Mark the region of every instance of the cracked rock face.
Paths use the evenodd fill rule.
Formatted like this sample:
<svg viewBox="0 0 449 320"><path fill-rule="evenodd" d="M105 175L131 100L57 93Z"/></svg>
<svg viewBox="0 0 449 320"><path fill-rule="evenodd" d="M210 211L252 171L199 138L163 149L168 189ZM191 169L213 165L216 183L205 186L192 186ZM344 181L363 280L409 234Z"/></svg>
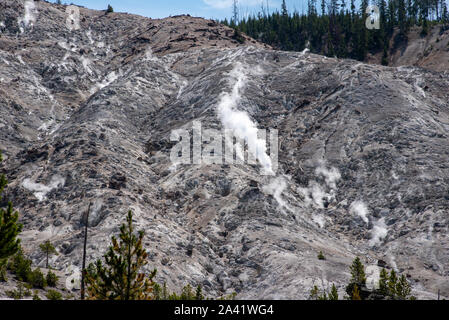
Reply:
<svg viewBox="0 0 449 320"><path fill-rule="evenodd" d="M29 24L18 24L25 15L24 2L7 0L0 3L0 89L0 141L5 160L1 165L10 182L5 194L21 213L23 247L38 266L45 262L37 246L49 238L61 253L50 262L60 270L82 266L83 215L92 202L89 224L88 261L103 255L112 235L117 233L127 211L132 209L137 227L145 230L150 266L158 269L157 279L175 290L186 283L201 284L208 295L217 296L236 291L238 298L268 298L283 299L306 298L313 284L325 287L335 282L341 294L349 277L348 266L357 254L368 267L368 283L376 280L379 267L384 265L409 275L414 295L420 298L434 298L439 289L443 296L449 296L449 165L449 79L446 74L410 67L390 68L308 54L275 51L249 39L243 45L233 39L232 31L211 21L184 16L153 20L133 15L101 12L80 8L80 30L66 29L66 7L40 1L35 3L35 18ZM278 165L275 176L261 175L261 164L181 164L170 161L170 153L176 142L169 140L173 130L184 129L190 131L197 120L204 130L251 123L262 129L278 129ZM327 260L316 258L321 250Z"/></svg>

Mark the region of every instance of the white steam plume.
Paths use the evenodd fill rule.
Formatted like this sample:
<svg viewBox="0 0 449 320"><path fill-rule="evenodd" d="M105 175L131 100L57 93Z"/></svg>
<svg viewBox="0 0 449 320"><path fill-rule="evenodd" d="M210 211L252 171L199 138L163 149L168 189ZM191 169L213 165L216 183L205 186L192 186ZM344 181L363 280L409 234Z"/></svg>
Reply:
<svg viewBox="0 0 449 320"><path fill-rule="evenodd" d="M323 228L325 225L325 219L323 215L315 215L312 219L314 222L318 224L320 228Z"/></svg>
<svg viewBox="0 0 449 320"><path fill-rule="evenodd" d="M332 167L329 169L322 165L320 165L320 166L316 168L315 173L317 176L322 175L325 179L327 185L332 189L336 189L336 183L340 180L341 176L341 175L338 169L334 167Z"/></svg>
<svg viewBox="0 0 449 320"><path fill-rule="evenodd" d="M25 12L23 17L18 18L18 22L20 31L22 33L24 32L26 28L30 27L34 27L33 26L36 21L37 11L35 4L33 0L29 0L24 3Z"/></svg>
<svg viewBox="0 0 449 320"><path fill-rule="evenodd" d="M48 193L54 189L55 189L64 185L65 183L65 179L58 175L54 175L56 176L53 176L49 184L50 185L46 185L38 183L33 182L29 179L28 178L26 179L22 182L22 186L33 193L36 198L40 201L43 201L47 194Z"/></svg>
<svg viewBox="0 0 449 320"><path fill-rule="evenodd" d="M350 212L351 214L360 216L364 222L368 224L369 222L368 218L368 214L369 212L367 207L364 202L357 200L358 201L354 201L350 206Z"/></svg>
<svg viewBox="0 0 449 320"><path fill-rule="evenodd" d="M289 206L285 200L283 199L282 194L287 187L286 180L282 177L277 177L272 180L269 184L263 187L263 191L268 194L272 195L281 207L293 212L293 211Z"/></svg>
<svg viewBox="0 0 449 320"><path fill-rule="evenodd" d="M236 80L231 93L223 93L218 106L218 115L225 129L232 130L237 138L242 139L246 139L249 147L248 149L253 151L255 157L259 162L266 174L270 175L274 175L271 158L267 154L266 140L258 138L258 130L257 126L250 118L247 113L236 109L241 97L241 92L247 80L244 70L241 64L237 63L235 68L230 73L231 78L236 79Z"/></svg>
<svg viewBox="0 0 449 320"><path fill-rule="evenodd" d="M375 222L372 230L371 231L371 238L370 243L369 241L370 246L375 246L375 245L380 243L381 240L387 236L388 230L385 224L384 219L385 218L382 218Z"/></svg>

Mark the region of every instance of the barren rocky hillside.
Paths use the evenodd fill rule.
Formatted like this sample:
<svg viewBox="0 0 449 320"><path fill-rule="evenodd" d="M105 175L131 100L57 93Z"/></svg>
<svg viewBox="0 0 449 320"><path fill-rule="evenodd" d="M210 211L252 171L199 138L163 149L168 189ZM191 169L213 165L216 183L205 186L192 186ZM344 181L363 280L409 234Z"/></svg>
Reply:
<svg viewBox="0 0 449 320"><path fill-rule="evenodd" d="M133 15L80 9L80 28L68 28L66 7L36 0L31 8L28 1L0 0L0 147L6 159L0 167L10 181L6 194L21 214L23 247L37 265L44 266L44 259L37 246L49 238L61 253L50 261L61 273L81 267L83 215L90 201L94 205L89 224L88 261L103 255L111 235L117 233L128 209L134 212L137 226L146 231L146 247L150 252L150 266L158 269L157 279L173 288L189 283L202 285L207 293L215 296L236 291L238 298L306 298L313 283L323 287L335 282L341 294L349 277L348 266L357 254L368 267L368 283L374 282L381 264L407 275L418 298L435 298L438 291L449 298L449 79L447 73L405 66L393 68L327 58L313 54L275 51L246 37L244 42L232 30L208 20L186 16L155 20ZM275 161L258 154L259 165L241 164L175 164L170 159L172 130L189 129L199 120L203 130L258 127L278 130L279 163L275 176L261 175L261 164L275 166ZM327 260L317 260L318 251L322 251Z"/></svg>

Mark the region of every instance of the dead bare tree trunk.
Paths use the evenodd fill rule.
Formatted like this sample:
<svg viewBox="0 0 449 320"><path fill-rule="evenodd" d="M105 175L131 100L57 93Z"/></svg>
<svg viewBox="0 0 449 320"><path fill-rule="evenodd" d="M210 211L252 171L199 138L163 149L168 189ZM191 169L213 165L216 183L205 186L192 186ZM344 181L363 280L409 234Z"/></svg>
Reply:
<svg viewBox="0 0 449 320"><path fill-rule="evenodd" d="M85 277L86 269L85 271L86 257L87 240L88 226L88 222L91 205L91 203L89 203L88 209L85 218L85 225L84 238L83 257L82 266L81 285L81 300L85 300Z"/></svg>

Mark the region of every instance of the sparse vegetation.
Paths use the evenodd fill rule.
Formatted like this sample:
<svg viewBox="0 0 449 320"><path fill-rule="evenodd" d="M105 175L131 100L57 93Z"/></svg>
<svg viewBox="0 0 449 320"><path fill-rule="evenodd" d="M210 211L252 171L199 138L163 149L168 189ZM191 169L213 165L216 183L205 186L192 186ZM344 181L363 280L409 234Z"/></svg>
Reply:
<svg viewBox="0 0 449 320"><path fill-rule="evenodd" d="M346 292L352 300L360 300L360 289L366 285L366 277L364 269L364 266L361 261L359 257L356 257L350 267L351 274L351 278L349 283L346 287Z"/></svg>
<svg viewBox="0 0 449 320"><path fill-rule="evenodd" d="M38 294L38 291L36 291L38 290L34 291L33 297L32 295L33 300L41 300L41 299Z"/></svg>
<svg viewBox="0 0 449 320"><path fill-rule="evenodd" d="M113 13L114 12L113 8L109 3L106 11L108 13Z"/></svg>
<svg viewBox="0 0 449 320"><path fill-rule="evenodd" d="M5 259L1 260L0 261L0 282L4 282L7 281L7 260Z"/></svg>
<svg viewBox="0 0 449 320"><path fill-rule="evenodd" d="M49 268L49 256L54 255L58 255L58 254L55 248L48 239L47 241L43 243L39 246L41 250L46 256L46 268Z"/></svg>
<svg viewBox="0 0 449 320"><path fill-rule="evenodd" d="M319 260L326 260L326 259L322 251L320 251L317 257L318 257Z"/></svg>
<svg viewBox="0 0 449 320"><path fill-rule="evenodd" d="M31 296L31 291L27 288L20 282L19 282L16 289L11 291L7 291L5 292L8 297L13 299L18 300L25 298L23 297L27 297Z"/></svg>
<svg viewBox="0 0 449 320"><path fill-rule="evenodd" d="M111 240L112 243L108 251L104 256L104 264L100 259L94 264L89 266L86 273L87 290L89 299L96 300L151 300L153 297L153 278L156 274L156 269L147 274L141 272L142 268L147 264L147 253L142 246L144 231L140 231L136 234L134 230L132 219L132 212L129 211L126 219L126 223L121 226L120 230L119 241L113 236Z"/></svg>
<svg viewBox="0 0 449 320"><path fill-rule="evenodd" d="M19 281L23 281L25 282L29 281L29 279L31 272L31 266L32 262L30 259L26 258L24 254L22 249L20 248L19 250L11 260L9 264L8 265L9 270L14 274Z"/></svg>
<svg viewBox="0 0 449 320"><path fill-rule="evenodd" d="M310 292L309 296L309 300L339 300L338 293L336 286L333 283L331 289L329 293L324 290L320 293L319 289L317 285L314 285Z"/></svg>
<svg viewBox="0 0 449 320"><path fill-rule="evenodd" d="M57 285L58 279L59 279L57 275L50 270L49 270L46 276L46 282L49 287L56 287Z"/></svg>
<svg viewBox="0 0 449 320"><path fill-rule="evenodd" d="M55 290L51 289L47 292L46 296L48 300L62 300L62 294Z"/></svg>
<svg viewBox="0 0 449 320"><path fill-rule="evenodd" d="M245 39L241 32L236 28L235 27L234 32L232 38L241 44L245 43Z"/></svg>
<svg viewBox="0 0 449 320"><path fill-rule="evenodd" d="M333 284L331 290L331 291L328 297L330 301L331 300L339 300L338 292L336 287L335 284Z"/></svg>
<svg viewBox="0 0 449 320"><path fill-rule="evenodd" d="M28 281L34 288L43 289L45 288L47 284L46 279L40 268L36 268L36 269L32 271L29 275L29 277Z"/></svg>
<svg viewBox="0 0 449 320"><path fill-rule="evenodd" d="M395 300L415 300L416 298L411 295L411 287L404 275L398 276L395 270L391 270L390 275L384 268L380 272L378 286L371 290L366 287L366 279L365 268L359 257L356 257L350 267L351 274L351 278L345 289L347 294L346 299L351 300L382 300L386 299ZM318 286L314 285L310 292L309 299L314 300L339 300L338 291L335 285L333 284L329 293L324 289L321 293Z"/></svg>
<svg viewBox="0 0 449 320"><path fill-rule="evenodd" d="M6 272L7 260L17 252L20 248L20 240L18 236L22 229L22 225L18 221L18 212L14 212L12 202L9 201L6 208L0 208L0 281L6 281ZM0 202L2 199L2 194L8 182L4 174L0 174ZM0 150L0 162L2 162L2 154Z"/></svg>

